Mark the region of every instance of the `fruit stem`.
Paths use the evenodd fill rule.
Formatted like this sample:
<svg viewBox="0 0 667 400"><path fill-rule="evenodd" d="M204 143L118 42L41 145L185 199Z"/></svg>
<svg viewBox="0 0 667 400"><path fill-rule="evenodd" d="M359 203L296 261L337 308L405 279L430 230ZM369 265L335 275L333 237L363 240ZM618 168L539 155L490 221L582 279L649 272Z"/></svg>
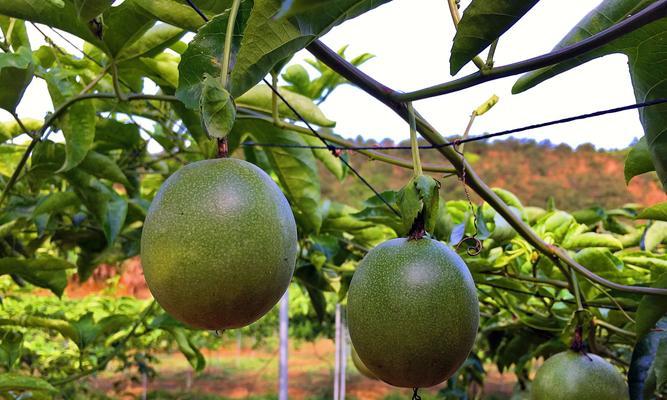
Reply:
<svg viewBox="0 0 667 400"><path fill-rule="evenodd" d="M280 122L278 106L278 97L276 93L272 91L272 116L274 124L278 124ZM271 73L272 81L272 86L277 89L278 89L278 75L275 71Z"/></svg>
<svg viewBox="0 0 667 400"><path fill-rule="evenodd" d="M415 115L415 111L413 107L412 102L407 103L408 113L408 120L410 128L411 152L412 152L413 168L414 176L417 177L423 175L419 152L419 147L417 139L416 120Z"/></svg>
<svg viewBox="0 0 667 400"><path fill-rule="evenodd" d="M230 66L231 50L235 24L241 0L234 0L230 9L225 37L225 41L223 51L223 58L221 68L221 79L222 87L227 89L228 77Z"/></svg>
<svg viewBox="0 0 667 400"><path fill-rule="evenodd" d="M575 332L574 337L570 346L570 349L576 352L581 352L584 350L583 333L583 328L582 326L578 326L575 328Z"/></svg>
<svg viewBox="0 0 667 400"><path fill-rule="evenodd" d="M218 152L217 157L220 158L227 158L229 157L229 153L228 142L226 137L222 138L218 138Z"/></svg>
<svg viewBox="0 0 667 400"><path fill-rule="evenodd" d="M570 270L571 274L572 284L572 288L574 292L576 302L577 306L577 311L583 311L584 309L580 290L578 280L576 274L576 272L571 268Z"/></svg>

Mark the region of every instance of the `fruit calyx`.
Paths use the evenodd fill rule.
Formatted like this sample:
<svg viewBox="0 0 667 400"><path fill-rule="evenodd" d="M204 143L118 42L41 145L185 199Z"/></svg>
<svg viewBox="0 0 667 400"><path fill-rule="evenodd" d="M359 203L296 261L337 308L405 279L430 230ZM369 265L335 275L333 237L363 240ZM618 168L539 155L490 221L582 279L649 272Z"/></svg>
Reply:
<svg viewBox="0 0 667 400"><path fill-rule="evenodd" d="M426 236L425 223L423 214L423 210L417 216L414 221L412 227L411 227L407 237L409 241L422 239Z"/></svg>

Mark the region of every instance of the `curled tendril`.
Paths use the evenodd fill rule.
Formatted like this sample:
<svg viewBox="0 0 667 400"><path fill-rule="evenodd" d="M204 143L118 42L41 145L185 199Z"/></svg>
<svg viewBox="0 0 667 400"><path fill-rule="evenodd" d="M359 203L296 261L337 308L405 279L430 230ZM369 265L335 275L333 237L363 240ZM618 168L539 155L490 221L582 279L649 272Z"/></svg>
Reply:
<svg viewBox="0 0 667 400"><path fill-rule="evenodd" d="M465 243L472 242L472 244L468 244L466 249L466 253L470 256L476 256L480 254L482 250L483 246L481 241L475 237L464 237L455 247L458 252L460 247Z"/></svg>
<svg viewBox="0 0 667 400"><path fill-rule="evenodd" d="M421 400L421 398L418 393L419 388L415 388L414 387L413 392L412 400Z"/></svg>

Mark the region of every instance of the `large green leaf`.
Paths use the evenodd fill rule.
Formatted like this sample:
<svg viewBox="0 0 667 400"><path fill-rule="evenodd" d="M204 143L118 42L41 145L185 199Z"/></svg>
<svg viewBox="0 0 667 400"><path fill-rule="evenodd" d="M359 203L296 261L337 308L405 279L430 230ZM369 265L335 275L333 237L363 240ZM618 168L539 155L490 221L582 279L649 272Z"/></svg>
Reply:
<svg viewBox="0 0 667 400"><path fill-rule="evenodd" d="M336 7L336 0L282 0L282 7L276 17L277 18L289 17L309 11L321 10L325 7Z"/></svg>
<svg viewBox="0 0 667 400"><path fill-rule="evenodd" d="M68 207L77 205L79 202L78 196L73 192L56 192L47 196L40 201L33 211L33 215L36 216L58 212Z"/></svg>
<svg viewBox="0 0 667 400"><path fill-rule="evenodd" d="M132 186L121 169L111 157L94 151L89 151L84 159L81 163L80 168L94 176L114 182L120 183L129 188Z"/></svg>
<svg viewBox="0 0 667 400"><path fill-rule="evenodd" d="M61 296L67 284L67 277L66 270L75 268L75 266L65 260L49 257L34 259L6 258L0 258L0 275L9 274L18 275L33 285L49 289L56 295Z"/></svg>
<svg viewBox="0 0 667 400"><path fill-rule="evenodd" d="M288 103L307 121L314 124L325 127L334 127L336 123L328 119L316 104L309 98L300 94L285 90L279 89L279 91ZM266 85L257 85L236 99L237 106L246 108L271 114L272 110L272 105L273 91ZM300 118L280 99L278 99L278 109L280 117L285 117L296 120Z"/></svg>
<svg viewBox="0 0 667 400"><path fill-rule="evenodd" d="M203 81L206 74L215 77L219 77L221 73L221 63L223 58L224 44L229 12L228 10L214 18L201 28L189 44L188 48L182 56L179 66L179 85L175 95L189 108L194 109L198 108L203 86ZM241 44L241 39L253 4L253 0L244 0L241 4L236 20L232 45L230 62L233 64Z"/></svg>
<svg viewBox="0 0 667 400"><path fill-rule="evenodd" d="M509 29L525 15L540 0L474 0L465 10L458 26L453 45L450 60L450 71L453 76L465 65Z"/></svg>
<svg viewBox="0 0 667 400"><path fill-rule="evenodd" d="M275 64L300 50L338 24L388 2L390 0L341 0L329 7L308 11L293 18L273 19L281 6L280 0L257 0L253 9L244 32L235 66L232 72L231 89L232 96L237 97L244 93L256 84L271 71Z"/></svg>
<svg viewBox="0 0 667 400"><path fill-rule="evenodd" d="M645 137L642 137L638 143L632 147L627 156L625 162L624 172L626 183L629 183L633 177L655 170L649 149Z"/></svg>
<svg viewBox="0 0 667 400"><path fill-rule="evenodd" d="M635 327L637 335L640 338L647 334L655 325L667 312L667 297L663 296L657 296L645 295L640 302L637 310L636 321L636 327ZM658 288L667 289L667 273L663 273L656 283L653 286Z"/></svg>
<svg viewBox="0 0 667 400"><path fill-rule="evenodd" d="M24 93L33 78L34 66L32 62L32 53L30 49L26 47L20 47L16 53L0 53L0 86L3 90L0 90L0 107L10 112L14 112Z"/></svg>
<svg viewBox="0 0 667 400"><path fill-rule="evenodd" d="M517 81L513 88L513 93L522 92L552 77L592 60L609 54L620 53L628 56L630 73L633 83L636 100L642 102L667 97L667 70L655 67L664 64L667 60L667 54L662 50L667 37L667 19L663 18L622 37L606 45L567 61L526 74ZM656 0L605 0L581 21L577 25L555 48L562 48L587 38L606 29L623 20L629 15L633 15ZM667 127L667 104L639 109L640 119L645 130L646 141L653 163L666 191L667 189Z"/></svg>
<svg viewBox="0 0 667 400"><path fill-rule="evenodd" d="M93 148L95 135L96 114L93 105L89 102L80 101L71 106L65 115L62 119L62 130L65 138L66 150L66 160L59 172L67 171L79 165L86 157L89 151Z"/></svg>
<svg viewBox="0 0 667 400"><path fill-rule="evenodd" d="M134 0L138 5L156 18L160 20L181 28L196 32L204 23L203 18L191 7L187 4L185 0ZM199 9L203 11L208 18L212 18L221 13L230 7L232 0L200 0L195 3Z"/></svg>
<svg viewBox="0 0 667 400"><path fill-rule="evenodd" d="M13 373L0 373L0 392L5 394L10 391L19 393L36 391L39 392L45 392L53 394L58 393L58 390L47 381L41 378ZM22 398L24 396L18 396Z"/></svg>
<svg viewBox="0 0 667 400"><path fill-rule="evenodd" d="M265 152L272 168L276 175L293 208L298 222L310 231L318 232L322 223L322 216L319 209L320 197L320 185L316 161L314 156L309 149L299 148L267 148ZM249 134L258 142L292 145L307 145L299 134L283 130L276 127L271 123L261 119L239 119L234 129L238 129Z"/></svg>
<svg viewBox="0 0 667 400"><path fill-rule="evenodd" d="M637 217L639 219L650 219L654 220L667 221L667 202L664 202L645 209L641 211Z"/></svg>

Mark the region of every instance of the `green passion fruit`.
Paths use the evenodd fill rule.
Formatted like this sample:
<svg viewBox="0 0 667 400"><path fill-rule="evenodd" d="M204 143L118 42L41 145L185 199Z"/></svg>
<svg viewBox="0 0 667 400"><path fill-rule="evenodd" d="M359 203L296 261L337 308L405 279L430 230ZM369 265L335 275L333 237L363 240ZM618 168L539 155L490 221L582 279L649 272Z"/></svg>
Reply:
<svg viewBox="0 0 667 400"><path fill-rule="evenodd" d="M472 277L463 260L451 249L443 243L429 239L408 240L401 238L387 241L370 251L360 263L352 279L348 294L348 322L351 339L363 364L378 378L394 386L414 388L434 386L452 376L466 359L474 343L479 321L479 307L476 290Z"/></svg>
<svg viewBox="0 0 667 400"><path fill-rule="evenodd" d="M141 243L141 254L145 277L151 292L159 304L177 319L193 327L216 330L243 327L257 320L272 308L286 291L293 275L296 260L297 232L295 220L288 202L278 187L267 174L257 167L242 160L228 158L195 162L183 167L166 180L151 204L143 228Z"/></svg>
<svg viewBox="0 0 667 400"><path fill-rule="evenodd" d="M569 350L557 354L546 360L537 372L531 388L531 400L629 400L629 392L625 379L615 367L602 358L594 354L585 354Z"/></svg>

